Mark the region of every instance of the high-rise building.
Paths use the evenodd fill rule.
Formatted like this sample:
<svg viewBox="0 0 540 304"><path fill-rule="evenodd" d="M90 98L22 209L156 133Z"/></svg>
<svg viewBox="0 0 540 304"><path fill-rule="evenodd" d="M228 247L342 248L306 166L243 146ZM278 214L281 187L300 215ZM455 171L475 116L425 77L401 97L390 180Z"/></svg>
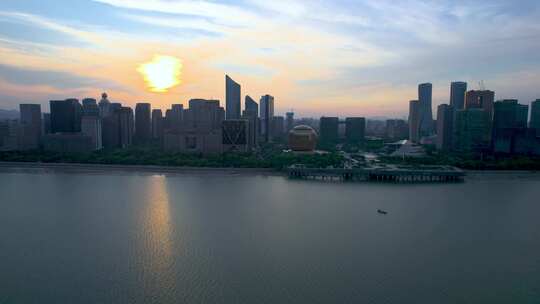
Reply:
<svg viewBox="0 0 540 304"><path fill-rule="evenodd" d="M284 140L285 138L285 128L284 130L285 124L284 126L285 121L283 116L274 116L273 120L272 121L272 138L276 141Z"/></svg>
<svg viewBox="0 0 540 304"><path fill-rule="evenodd" d="M495 92L487 90L472 90L467 92L466 97L465 109L484 109L487 113L491 121L493 118L493 105L495 97Z"/></svg>
<svg viewBox="0 0 540 304"><path fill-rule="evenodd" d="M345 137L347 142L351 143L355 143L363 141L365 139L366 119L362 117L349 117L345 119L346 130L345 128Z"/></svg>
<svg viewBox="0 0 540 304"><path fill-rule="evenodd" d="M540 137L540 99L536 99L538 100L532 102L531 105L530 125L530 129L535 129L538 136L539 135Z"/></svg>
<svg viewBox="0 0 540 304"><path fill-rule="evenodd" d="M81 130L82 134L87 136L91 138L92 150L99 150L103 148L102 139L102 121L100 117L99 118L99 113L94 113L89 115L83 115L81 123Z"/></svg>
<svg viewBox="0 0 540 304"><path fill-rule="evenodd" d="M450 106L451 106L456 110L460 110L465 108L465 98L467 90L467 83L465 82L452 82L451 84L450 95Z"/></svg>
<svg viewBox="0 0 540 304"><path fill-rule="evenodd" d="M51 120L51 133L68 133L75 132L76 117L76 112L74 103L70 100L50 100Z"/></svg>
<svg viewBox="0 0 540 304"><path fill-rule="evenodd" d="M459 110L456 113L453 142L455 150L465 152L481 152L486 150L489 148L490 140L490 124L491 124L488 112L482 109L476 108L471 109Z"/></svg>
<svg viewBox="0 0 540 304"><path fill-rule="evenodd" d="M109 102L107 93L102 93L102 98L99 103L99 109L100 115L103 119L104 118L108 116L114 112L114 110L112 109L110 101Z"/></svg>
<svg viewBox="0 0 540 304"><path fill-rule="evenodd" d="M119 128L119 143L121 148L125 148L129 147L132 143L134 132L134 117L133 110L129 107L122 107L118 110Z"/></svg>
<svg viewBox="0 0 540 304"><path fill-rule="evenodd" d="M288 132L293 129L294 125L294 112L287 112L286 115L286 132Z"/></svg>
<svg viewBox="0 0 540 304"><path fill-rule="evenodd" d="M413 100L409 102L409 116L408 120L409 126L409 140L416 143L419 142L420 138L420 117L421 113L420 104L418 100Z"/></svg>
<svg viewBox="0 0 540 304"><path fill-rule="evenodd" d="M161 109L155 109L153 110L152 111L152 138L155 139L162 139L164 131L164 121L162 111Z"/></svg>
<svg viewBox="0 0 540 304"><path fill-rule="evenodd" d="M433 125L432 102L432 83L423 83L418 86L418 94L420 110L420 123L419 127L420 127L419 131L421 137L425 136L429 136L433 134Z"/></svg>
<svg viewBox="0 0 540 304"><path fill-rule="evenodd" d="M86 98L82 100L83 115L99 116L100 111L99 110L96 99L90 98Z"/></svg>
<svg viewBox="0 0 540 304"><path fill-rule="evenodd" d="M135 139L138 144L144 144L149 142L151 138L152 133L151 128L151 103L137 103L135 110Z"/></svg>
<svg viewBox="0 0 540 304"><path fill-rule="evenodd" d="M437 114L437 141L436 143L437 149L441 150L448 151L452 149L453 130L455 111L453 106L445 104L438 105Z"/></svg>
<svg viewBox="0 0 540 304"><path fill-rule="evenodd" d="M41 134L50 134L51 132L51 117L50 113L44 113L42 117L43 121L43 133Z"/></svg>
<svg viewBox="0 0 540 304"><path fill-rule="evenodd" d="M272 123L274 115L274 97L269 95L263 95L260 100L260 108L261 134L263 142L270 142L272 138Z"/></svg>
<svg viewBox="0 0 540 304"><path fill-rule="evenodd" d="M497 153L514 153L515 147L516 136L522 133L522 130L526 129L528 125L528 106L519 104L517 100L502 100L494 103L493 126L493 150Z"/></svg>
<svg viewBox="0 0 540 304"><path fill-rule="evenodd" d="M320 120L319 131L321 144L325 145L334 144L338 143L339 137L339 117L321 117Z"/></svg>
<svg viewBox="0 0 540 304"><path fill-rule="evenodd" d="M249 141L248 137L249 133L249 121L245 119L240 119L236 120L224 120L222 124L222 136L223 152L247 152L249 149Z"/></svg>
<svg viewBox="0 0 540 304"><path fill-rule="evenodd" d="M37 104L20 104L20 122L22 129L22 135L18 142L20 142L19 149L26 150L37 149L39 146L42 133L42 122L41 105Z"/></svg>
<svg viewBox="0 0 540 304"><path fill-rule="evenodd" d="M240 110L241 104L241 86L237 83L226 74L226 120L235 119L240 119L241 109Z"/></svg>
<svg viewBox="0 0 540 304"><path fill-rule="evenodd" d="M245 98L245 105L244 107L245 111L253 113L257 118L259 115L259 106L256 101L252 99L248 94Z"/></svg>
<svg viewBox="0 0 540 304"><path fill-rule="evenodd" d="M191 129L196 129L202 131L217 130L221 130L222 126L222 121L224 120L223 109L220 105L219 100L191 99L189 102L189 109L185 111L185 124L186 128Z"/></svg>

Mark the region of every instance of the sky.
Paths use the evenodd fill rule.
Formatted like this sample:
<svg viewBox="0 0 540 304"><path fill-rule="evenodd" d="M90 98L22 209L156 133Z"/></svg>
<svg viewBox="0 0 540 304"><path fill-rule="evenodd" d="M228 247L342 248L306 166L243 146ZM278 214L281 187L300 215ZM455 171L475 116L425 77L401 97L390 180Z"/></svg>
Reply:
<svg viewBox="0 0 540 304"><path fill-rule="evenodd" d="M470 89L478 89L482 80L486 88L496 91L496 99L515 98L525 105L540 97L540 1L465 0L336 0L332 1L260 0L187 1L182 0L1 0L0 5L0 108L15 109L19 103L41 103L46 111L50 99L98 97L106 91L111 100L132 106L138 102L151 102L154 108L167 109L173 102L186 104L190 98L220 99L224 107L225 73L242 85L242 96L249 95L256 100L266 93L274 96L278 115L293 109L300 117L338 116L407 117L408 100L417 99L417 83L432 82L434 86L433 107L448 102L450 81L467 81ZM177 79L170 82L175 85L166 90L153 90L141 71L160 56L174 62Z"/></svg>

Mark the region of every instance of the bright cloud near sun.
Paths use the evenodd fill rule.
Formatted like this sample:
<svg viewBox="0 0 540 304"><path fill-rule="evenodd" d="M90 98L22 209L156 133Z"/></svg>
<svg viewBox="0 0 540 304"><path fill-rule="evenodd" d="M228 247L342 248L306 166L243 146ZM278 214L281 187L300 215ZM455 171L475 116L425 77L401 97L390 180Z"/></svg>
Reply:
<svg viewBox="0 0 540 304"><path fill-rule="evenodd" d="M160 93L165 93L171 88L180 84L181 82L180 78L183 65L180 59L170 56L166 56L156 55L151 61L140 65L137 70L143 77L150 91Z"/></svg>

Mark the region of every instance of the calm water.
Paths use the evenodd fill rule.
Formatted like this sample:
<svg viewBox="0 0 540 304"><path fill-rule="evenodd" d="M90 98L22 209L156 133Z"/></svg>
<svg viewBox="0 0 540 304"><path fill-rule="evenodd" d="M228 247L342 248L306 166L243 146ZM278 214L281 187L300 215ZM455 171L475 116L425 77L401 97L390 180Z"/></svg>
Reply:
<svg viewBox="0 0 540 304"><path fill-rule="evenodd" d="M109 173L70 173L36 170L1 170L0 175L0 303L533 303L540 303L540 177L474 177L464 184L429 185L348 184L292 181L276 176L236 175L212 173L193 175L159 175L115 172ZM385 216L376 214L379 207L390 212Z"/></svg>

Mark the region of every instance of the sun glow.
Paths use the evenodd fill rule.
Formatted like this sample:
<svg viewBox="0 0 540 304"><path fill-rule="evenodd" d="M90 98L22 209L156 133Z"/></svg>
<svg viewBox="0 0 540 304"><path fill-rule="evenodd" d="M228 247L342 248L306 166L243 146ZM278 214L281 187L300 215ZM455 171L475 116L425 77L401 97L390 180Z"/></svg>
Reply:
<svg viewBox="0 0 540 304"><path fill-rule="evenodd" d="M142 64L138 67L137 71L142 74L147 85L150 91L161 93L167 92L171 88L180 84L181 83L180 79L182 67L182 63L180 59L170 56L166 56L156 55L150 62Z"/></svg>

